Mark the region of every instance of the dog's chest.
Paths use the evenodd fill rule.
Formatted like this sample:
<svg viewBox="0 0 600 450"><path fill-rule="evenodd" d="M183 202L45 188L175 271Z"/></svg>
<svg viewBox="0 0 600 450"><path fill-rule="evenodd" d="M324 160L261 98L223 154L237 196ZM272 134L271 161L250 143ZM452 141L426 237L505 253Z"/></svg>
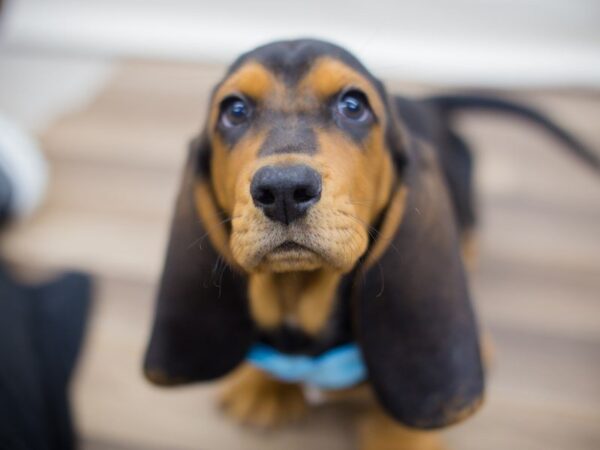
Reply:
<svg viewBox="0 0 600 450"><path fill-rule="evenodd" d="M296 324L293 316L288 318L277 328L270 330L260 330L258 339L260 343L266 344L285 354L317 356L335 347L354 341L352 330L351 309L351 292L349 282L343 279L337 290L336 295L331 311L323 328L317 334L312 335L304 331L300 326Z"/></svg>

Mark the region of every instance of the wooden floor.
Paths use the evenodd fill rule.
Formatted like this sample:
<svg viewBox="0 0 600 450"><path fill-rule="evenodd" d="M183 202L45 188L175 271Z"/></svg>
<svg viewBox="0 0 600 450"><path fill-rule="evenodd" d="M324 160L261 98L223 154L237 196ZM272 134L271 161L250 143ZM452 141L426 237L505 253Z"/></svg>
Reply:
<svg viewBox="0 0 600 450"><path fill-rule="evenodd" d="M140 365L152 313L154 289L161 264L172 199L186 144L202 125L210 87L221 73L221 68L144 62L124 62L106 88L84 109L60 118L39 136L52 166L52 180L46 204L34 218L16 228L2 241L2 251L16 264L31 269L81 268L94 274L97 280L97 299L73 392L75 409L84 449L176 449L337 450L353 448L354 410L322 406L301 424L275 432L256 432L228 424L214 408L215 386L197 386L167 390L150 387L141 376ZM472 279L478 310L496 343L496 360L485 407L475 418L446 432L455 450L596 450L600 448L600 179L571 159L545 134L513 119L489 115L469 115L461 119L461 126L477 150L482 225L480 233L480 267ZM518 97L545 108L589 143L600 149L600 92L521 92ZM389 84L415 94L429 89L396 82Z"/></svg>

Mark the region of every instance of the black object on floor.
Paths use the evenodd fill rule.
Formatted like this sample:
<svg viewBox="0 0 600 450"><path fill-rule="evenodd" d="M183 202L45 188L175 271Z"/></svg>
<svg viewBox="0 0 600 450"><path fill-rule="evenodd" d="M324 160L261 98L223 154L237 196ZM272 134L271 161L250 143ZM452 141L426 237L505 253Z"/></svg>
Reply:
<svg viewBox="0 0 600 450"><path fill-rule="evenodd" d="M0 166L0 227L9 220L10 216L10 207L12 195L12 188L10 180L4 170Z"/></svg>
<svg viewBox="0 0 600 450"><path fill-rule="evenodd" d="M76 362L83 336L91 299L91 281L88 275L77 273L67 273L50 282L32 286L21 283L14 279L2 264L0 264L0 450L69 450L77 447L69 406L68 385Z"/></svg>

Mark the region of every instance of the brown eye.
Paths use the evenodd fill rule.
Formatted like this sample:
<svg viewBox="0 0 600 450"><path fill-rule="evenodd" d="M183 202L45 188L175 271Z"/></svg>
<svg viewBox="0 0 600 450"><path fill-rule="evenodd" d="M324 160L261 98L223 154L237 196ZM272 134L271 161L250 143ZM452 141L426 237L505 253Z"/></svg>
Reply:
<svg viewBox="0 0 600 450"><path fill-rule="evenodd" d="M250 112L248 104L242 99L238 97L229 97L223 101L221 108L221 122L227 127L235 127L246 123L249 118Z"/></svg>
<svg viewBox="0 0 600 450"><path fill-rule="evenodd" d="M365 95L361 92L356 90L352 90L341 95L338 101L337 106L338 112L346 118L354 121L361 122L367 120L370 116L370 112Z"/></svg>

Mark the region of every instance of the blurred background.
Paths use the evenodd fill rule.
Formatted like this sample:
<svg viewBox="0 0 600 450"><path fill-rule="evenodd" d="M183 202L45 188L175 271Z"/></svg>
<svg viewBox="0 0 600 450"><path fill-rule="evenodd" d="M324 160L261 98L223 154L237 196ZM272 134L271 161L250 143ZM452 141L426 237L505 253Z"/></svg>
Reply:
<svg viewBox="0 0 600 450"><path fill-rule="evenodd" d="M38 146L47 163L38 162L19 220L0 233L0 255L14 271L36 277L71 269L87 272L94 280L95 294L84 343L71 388L74 419L83 449L353 449L353 408L321 407L299 425L265 434L240 428L223 419L214 406L215 386L207 385L164 390L149 386L141 376L141 360L149 329L154 298L177 181L188 141L198 132L204 119L210 89L223 73L225 65L241 52L274 39L310 36L333 40L352 51L395 92L407 95L470 89L486 89L539 107L594 149L600 150L600 3L595 0L522 0L318 1L286 2L271 0L215 2L174 0L0 1L0 115L12 125L0 131L19 129ZM561 149L559 145L540 130L514 118L487 114L464 114L459 125L476 150L480 211L479 266L471 280L483 326L490 331L497 349L485 408L474 418L445 432L454 449L592 450L600 448L600 179ZM8 151L21 155L22 144L7 143Z"/></svg>

